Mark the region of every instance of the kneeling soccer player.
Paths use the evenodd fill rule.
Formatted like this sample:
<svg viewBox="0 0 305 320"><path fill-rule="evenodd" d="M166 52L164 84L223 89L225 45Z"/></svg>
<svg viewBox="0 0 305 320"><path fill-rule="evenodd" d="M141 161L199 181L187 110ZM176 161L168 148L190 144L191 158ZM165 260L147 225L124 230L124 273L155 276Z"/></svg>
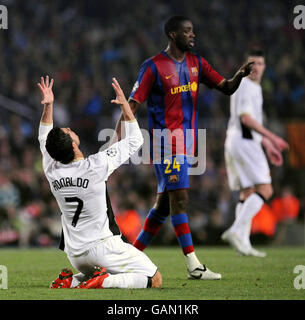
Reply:
<svg viewBox="0 0 305 320"><path fill-rule="evenodd" d="M122 241L120 231L115 221L107 191L106 182L110 174L138 150L143 143L143 137L132 111L118 82L113 78L112 84L117 97L111 102L120 106L124 115L126 137L103 152L98 152L85 159L79 148L80 140L76 133L69 128L63 128L53 127L53 106L54 96L52 91L53 79L49 82L49 76L42 78L38 85L41 91L44 108L39 128L39 141L42 154L43 169L50 185L51 190L56 199L62 213L61 218L63 230L63 247L73 267L78 270L78 274L73 275L71 270L63 269L58 278L51 284L50 288L137 288L160 287L162 282L161 275L157 268L145 254L129 244Z"/></svg>

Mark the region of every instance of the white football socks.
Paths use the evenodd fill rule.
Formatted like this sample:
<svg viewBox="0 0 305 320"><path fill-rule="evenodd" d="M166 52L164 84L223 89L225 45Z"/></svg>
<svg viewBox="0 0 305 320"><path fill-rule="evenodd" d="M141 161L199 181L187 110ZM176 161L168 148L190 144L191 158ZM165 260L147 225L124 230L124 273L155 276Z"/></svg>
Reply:
<svg viewBox="0 0 305 320"><path fill-rule="evenodd" d="M236 218L233 224L230 229L234 233L238 234L241 238L249 238L251 227L252 218L258 213L264 203L264 201L262 197L256 193L253 193L245 200L243 204L239 203L241 204L240 208L236 211Z"/></svg>
<svg viewBox="0 0 305 320"><path fill-rule="evenodd" d="M103 283L103 288L128 288L132 289L143 288L147 288L148 281L148 277L142 274L136 273L121 273L119 274L114 275L110 274L107 278L106 277Z"/></svg>
<svg viewBox="0 0 305 320"><path fill-rule="evenodd" d="M187 268L189 271L192 271L201 265L201 264L196 255L195 252L192 252L186 255L185 256L186 260Z"/></svg>
<svg viewBox="0 0 305 320"><path fill-rule="evenodd" d="M240 213L242 206L244 202L241 202L239 201L236 206L235 211L235 219L237 219Z"/></svg>
<svg viewBox="0 0 305 320"><path fill-rule="evenodd" d="M240 235L246 245L251 247L250 239L251 227L252 223L252 219L251 219L244 228L244 229L241 233L240 231ZM240 200L236 206L235 213L235 219L237 219L239 217L244 201L240 202Z"/></svg>

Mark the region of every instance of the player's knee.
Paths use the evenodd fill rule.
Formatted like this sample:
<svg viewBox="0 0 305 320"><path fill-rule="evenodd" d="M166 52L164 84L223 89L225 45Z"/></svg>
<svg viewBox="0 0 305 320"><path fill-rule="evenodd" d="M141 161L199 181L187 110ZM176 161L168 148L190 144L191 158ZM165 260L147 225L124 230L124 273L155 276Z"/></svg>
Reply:
<svg viewBox="0 0 305 320"><path fill-rule="evenodd" d="M187 209L188 201L184 199L179 199L181 200L177 200L176 203L171 206L171 213L174 214L178 214L186 212Z"/></svg>
<svg viewBox="0 0 305 320"><path fill-rule="evenodd" d="M169 200L167 192L158 195L155 203L153 207L155 209L156 213L161 214L159 215L163 216L167 217L170 213L170 207Z"/></svg>
<svg viewBox="0 0 305 320"><path fill-rule="evenodd" d="M155 212L162 216L166 217L169 216L170 212L170 208L169 204L163 203L154 203L156 204L152 207L155 209Z"/></svg>
<svg viewBox="0 0 305 320"><path fill-rule="evenodd" d="M268 200L272 197L273 193L273 187L270 185L268 185L267 189L266 187L265 195L265 199Z"/></svg>
<svg viewBox="0 0 305 320"><path fill-rule="evenodd" d="M184 189L183 191L185 192L181 192L174 194L172 194L172 196L170 199L170 208L171 214L177 214L184 213L187 211L188 201L188 196L187 191L186 193Z"/></svg>
<svg viewBox="0 0 305 320"><path fill-rule="evenodd" d="M160 272L158 270L152 279L152 287L155 288L160 288L162 285L162 277Z"/></svg>
<svg viewBox="0 0 305 320"><path fill-rule="evenodd" d="M185 213L187 209L188 203L188 194L187 190L173 190L175 191L171 191L169 195L170 203L170 208L171 214L174 214Z"/></svg>

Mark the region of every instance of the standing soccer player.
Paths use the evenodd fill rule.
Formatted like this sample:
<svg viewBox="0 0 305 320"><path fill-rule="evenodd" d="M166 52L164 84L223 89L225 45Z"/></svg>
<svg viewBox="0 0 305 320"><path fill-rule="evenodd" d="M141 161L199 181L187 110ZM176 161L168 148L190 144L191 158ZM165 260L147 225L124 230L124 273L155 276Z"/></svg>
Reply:
<svg viewBox="0 0 305 320"><path fill-rule="evenodd" d="M255 249L251 245L250 240L251 222L253 217L258 213L264 202L272 196L273 191L271 183L270 171L263 147L271 163L277 166L281 166L283 162L281 151L288 149L288 144L282 139L267 129L263 125L263 112L262 107L263 103L262 90L260 83L265 69L265 60L263 51L259 49L253 49L248 53L247 62L253 62L253 66L251 74L242 80L241 84L237 91L231 96L230 107L230 117L228 125L225 146L225 157L229 186L232 191L236 190L240 191L239 201L235 210L235 220L232 226L222 234L222 240L229 242L240 254L261 257L265 257L266 254Z"/></svg>
<svg viewBox="0 0 305 320"><path fill-rule="evenodd" d="M129 100L131 108L134 113L143 102L147 100L148 115L151 147L151 158L154 162L155 171L158 182L158 186L156 202L146 217L143 229L134 243L135 247L143 251L149 244L169 215L180 246L186 259L188 278L195 279L220 279L221 275L211 271L196 258L187 213L189 180L188 171L191 161L188 160L194 156L195 145L186 140L186 131L191 130L197 135L197 100L199 83L203 83L210 88L215 88L228 95L234 93L243 78L251 72L251 63L242 66L231 80L227 80L214 70L205 59L198 55L189 52L195 45L195 36L191 20L183 16L173 16L165 24L165 33L169 40L168 47L155 56L146 60L141 67ZM119 138L120 136L120 119L116 128ZM176 136L173 140L171 135Z"/></svg>
<svg viewBox="0 0 305 320"><path fill-rule="evenodd" d="M71 270L64 269L56 280L52 282L51 288L137 288L160 287L162 282L161 275L157 268L145 254L129 244L122 241L120 231L115 221L107 191L106 182L111 173L137 151L143 143L143 138L137 122L124 95L117 81L113 79L112 85L116 93L116 98L110 102L120 105L125 122L126 137L106 150L89 156L85 159L79 147L80 141L76 133L69 128L63 128L53 127L53 106L54 96L52 90L53 78L50 83L48 75L45 80L41 77L41 83L38 83L42 96L44 107L39 128L39 141L43 159L43 169L50 185L51 190L57 202L62 213L61 217L64 238L63 247L71 263L80 273L73 275Z"/></svg>

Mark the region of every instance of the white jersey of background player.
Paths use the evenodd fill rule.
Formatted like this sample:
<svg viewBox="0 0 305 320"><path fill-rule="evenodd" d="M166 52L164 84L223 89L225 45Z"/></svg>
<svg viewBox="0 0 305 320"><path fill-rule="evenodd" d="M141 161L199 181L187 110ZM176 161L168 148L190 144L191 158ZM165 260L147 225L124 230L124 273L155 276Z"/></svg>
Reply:
<svg viewBox="0 0 305 320"><path fill-rule="evenodd" d="M136 288L157 287L161 286L161 276L157 268L146 255L129 244L122 241L120 230L116 224L106 186L106 182L110 174L133 155L143 143L143 137L137 122L117 81L113 79L112 85L117 95L111 102L120 105L124 115L126 134L124 138L107 149L85 158L79 148L80 142L79 137L69 128L53 128L53 120L52 113L54 97L52 92L53 78L50 83L47 75L45 82L43 77L38 85L42 93L44 109L39 128L39 137L40 147L43 157L43 169L50 185L51 190L56 199L62 213L61 218L63 229L63 235L62 248L66 253L71 263L80 273L74 276L70 275L70 287L74 287L82 283L86 284L81 286L85 288L88 280L93 275L96 266L106 268L108 273L104 273L98 287ZM55 282L55 287L61 281L60 276Z"/></svg>
<svg viewBox="0 0 305 320"><path fill-rule="evenodd" d="M284 140L265 128L263 125L263 104L262 89L260 84L265 68L265 60L263 51L259 49L255 49L248 53L247 62L254 61L251 74L248 77L243 79L240 86L235 93L231 96L230 105L230 117L228 125L225 146L225 159L229 185L231 191L240 190L239 202L236 207L235 214L235 220L232 226L222 234L222 239L228 242L240 253L244 255L250 255L262 257L267 255L263 252L256 251L251 245L250 240L251 220L257 214L266 200L270 199L273 193L271 182L270 171L263 147L271 163L277 166L281 166L283 161L281 152L289 147Z"/></svg>

